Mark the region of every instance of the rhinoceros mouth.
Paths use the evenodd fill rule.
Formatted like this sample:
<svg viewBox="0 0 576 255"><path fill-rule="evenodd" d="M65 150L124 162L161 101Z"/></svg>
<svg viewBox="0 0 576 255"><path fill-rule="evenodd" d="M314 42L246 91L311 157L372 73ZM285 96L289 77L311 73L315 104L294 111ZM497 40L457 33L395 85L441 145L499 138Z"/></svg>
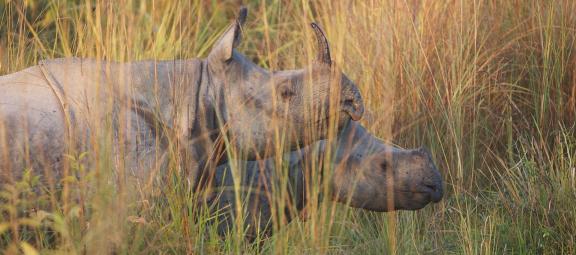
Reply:
<svg viewBox="0 0 576 255"><path fill-rule="evenodd" d="M426 202L432 202L437 203L441 200L443 195L441 190L428 187L424 187L424 188L416 190L395 190L395 193L404 194L417 195L415 194L425 195L428 201Z"/></svg>

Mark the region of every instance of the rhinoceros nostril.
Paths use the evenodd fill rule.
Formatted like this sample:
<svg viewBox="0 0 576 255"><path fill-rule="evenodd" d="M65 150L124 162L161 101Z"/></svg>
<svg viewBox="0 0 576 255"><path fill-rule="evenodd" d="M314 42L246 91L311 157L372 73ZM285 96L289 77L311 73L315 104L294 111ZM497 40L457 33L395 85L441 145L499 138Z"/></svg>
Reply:
<svg viewBox="0 0 576 255"><path fill-rule="evenodd" d="M432 181L426 180L425 180L420 183L420 184L423 190L424 190L427 192L434 192L439 190L440 188L440 186L436 183Z"/></svg>
<svg viewBox="0 0 576 255"><path fill-rule="evenodd" d="M431 197L430 197L433 202L438 202L442 199L443 195L443 192L441 184L440 185L434 184L426 183L422 185L427 188L429 193Z"/></svg>

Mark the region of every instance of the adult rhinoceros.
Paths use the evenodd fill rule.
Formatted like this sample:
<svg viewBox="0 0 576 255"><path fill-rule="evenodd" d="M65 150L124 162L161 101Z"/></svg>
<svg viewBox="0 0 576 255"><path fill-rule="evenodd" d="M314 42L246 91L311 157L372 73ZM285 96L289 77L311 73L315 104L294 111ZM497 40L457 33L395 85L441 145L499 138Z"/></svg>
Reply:
<svg viewBox="0 0 576 255"><path fill-rule="evenodd" d="M223 164L217 167L212 184L214 191L207 204L217 214L218 231L222 236L234 226L238 208L237 202L243 203L246 235L249 240L254 238L259 233L265 236L270 235L273 215L279 216L273 210L285 207L285 219L290 220L295 212L302 211L312 192L307 192L314 186L326 181L332 199L350 206L379 212L397 210L418 210L432 202L439 202L443 195L442 178L427 149L402 149L386 145L380 140L369 133L358 122L352 122L340 133L337 142L329 143L325 139L301 150L294 151L285 155L286 164L279 168L274 159L239 162L238 175L234 176L230 164ZM328 148L332 149L333 156L328 169L323 168L323 160L327 155ZM320 173L324 180L312 179L312 173ZM286 204L275 206L272 201ZM281 196L287 199L278 201ZM289 185L284 185L287 178Z"/></svg>
<svg viewBox="0 0 576 255"><path fill-rule="evenodd" d="M37 172L56 177L61 176L67 157L62 157L73 152L108 153L113 157L113 163L138 177L161 164L165 154L176 155L180 169L188 169L190 179L194 181L202 164L214 151L218 143L237 149L249 158L262 154L269 148L271 138L280 129L291 136L286 147L294 147L311 143L326 135L328 123L333 122L340 128L351 119L358 120L363 114L363 103L357 87L331 61L328 43L323 32L316 24L311 24L318 41L319 52L316 64L303 69L284 71L268 71L253 63L235 50L241 40L242 29L248 10L242 8L237 19L233 22L214 45L206 59L161 61L145 61L121 63L101 60L70 58L40 61L39 65L14 73L0 77L0 179L11 179L26 167L31 167ZM102 137L112 138L112 146L102 146ZM111 153L102 150L111 147Z"/></svg>

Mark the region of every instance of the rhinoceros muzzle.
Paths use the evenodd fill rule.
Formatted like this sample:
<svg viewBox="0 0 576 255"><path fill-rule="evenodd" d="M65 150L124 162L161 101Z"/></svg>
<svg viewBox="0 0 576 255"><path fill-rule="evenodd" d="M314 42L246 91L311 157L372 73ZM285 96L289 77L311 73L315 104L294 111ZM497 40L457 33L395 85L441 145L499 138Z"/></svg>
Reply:
<svg viewBox="0 0 576 255"><path fill-rule="evenodd" d="M429 194L431 202L437 203L442 200L443 196L443 191L442 184L441 180L433 183L423 183L422 186L422 191L425 193Z"/></svg>

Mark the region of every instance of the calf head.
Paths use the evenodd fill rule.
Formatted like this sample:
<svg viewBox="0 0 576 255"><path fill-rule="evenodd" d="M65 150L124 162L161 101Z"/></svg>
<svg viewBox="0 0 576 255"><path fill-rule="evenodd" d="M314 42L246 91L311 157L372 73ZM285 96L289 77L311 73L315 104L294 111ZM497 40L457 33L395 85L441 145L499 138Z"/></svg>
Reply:
<svg viewBox="0 0 576 255"><path fill-rule="evenodd" d="M431 158L430 153L424 148L406 150L388 146L370 134L359 124L352 122L349 127L344 130L340 138L346 140L340 140L336 155L336 166L330 180L334 198L338 201L349 204L351 206L376 211L409 210L416 210L422 208L431 202L439 202L443 195L442 178Z"/></svg>
<svg viewBox="0 0 576 255"><path fill-rule="evenodd" d="M328 184L334 200L351 206L375 211L414 210L422 208L431 202L439 202L443 195L442 179L429 154L425 149L405 150L387 146L375 137L369 134L359 123L353 121L340 133L337 143L333 144L325 140L318 142L318 146L312 146L287 154L288 180L277 175L278 171L274 159L243 162L238 180L241 193L236 195L234 178L229 164L220 165L216 170L213 184L217 192L210 194L208 203L218 214L218 232L224 236L235 224L234 218L237 212L239 200L242 204L246 238L253 241L259 232L267 237L271 232L272 215L276 204L285 209L287 201L284 196L275 196L269 192L274 192L273 186L284 186L280 182L284 183L288 181L291 202L298 210L302 210L310 193L307 192L308 185L319 185L314 182L304 180L310 177L311 171L317 171L319 167L311 167L322 163L322 159L327 156L327 146L335 145L336 151L333 167L323 170L324 181ZM286 209L288 221L294 217Z"/></svg>
<svg viewBox="0 0 576 255"><path fill-rule="evenodd" d="M242 26L245 22L247 11L243 8L235 22L231 24L214 46L207 59L210 81L215 88L222 88L219 97L221 120L225 124L231 144L239 148L248 149L248 155L264 152L270 145L271 139L278 130L290 135L289 147L293 148L299 145L304 145L325 137L329 123L335 123L338 128L344 126L350 119L357 120L362 117L364 109L363 103L358 89L354 83L344 75L331 59L328 42L319 26L313 23L312 28L317 38L319 52L315 64L304 69L281 71L271 71L263 69L235 50L242 38Z"/></svg>

